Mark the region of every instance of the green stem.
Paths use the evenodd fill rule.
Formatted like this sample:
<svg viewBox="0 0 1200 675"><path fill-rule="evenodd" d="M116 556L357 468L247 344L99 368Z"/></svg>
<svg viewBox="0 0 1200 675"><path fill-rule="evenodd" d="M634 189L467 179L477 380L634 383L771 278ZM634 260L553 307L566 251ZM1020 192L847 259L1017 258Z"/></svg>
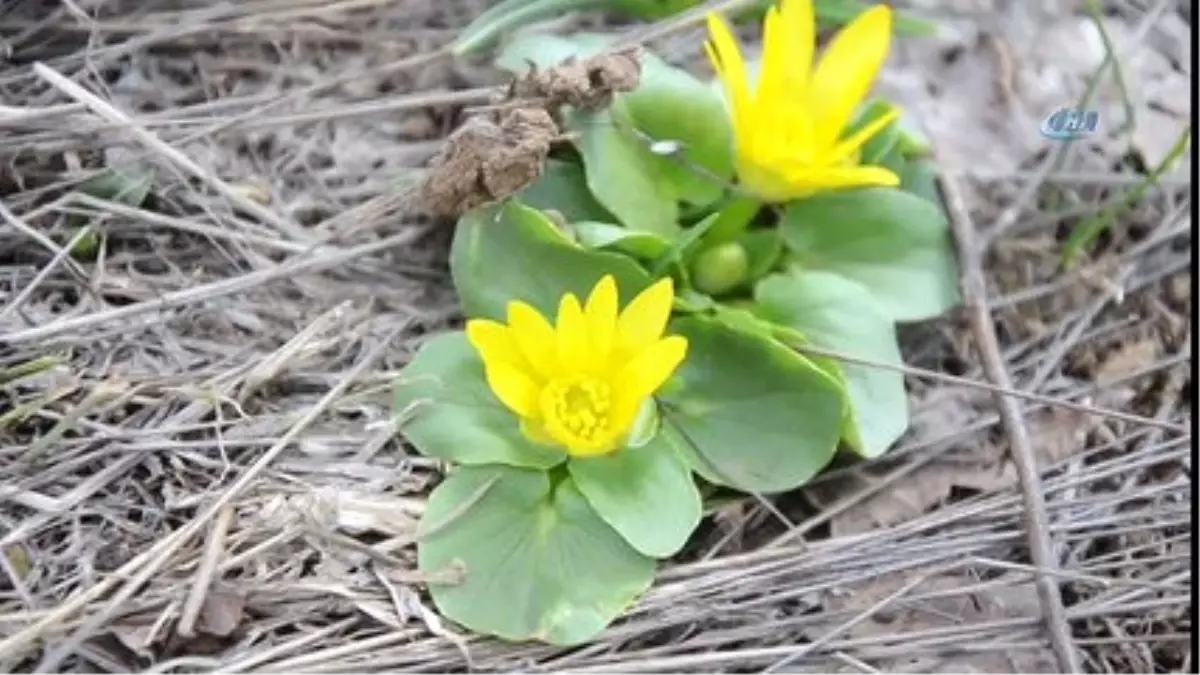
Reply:
<svg viewBox="0 0 1200 675"><path fill-rule="evenodd" d="M1081 250L1112 225L1119 216L1142 197L1176 162L1184 153L1188 146L1191 136L1191 126L1184 130L1163 159L1140 181L1130 189L1122 200L1081 223L1072 230L1062 252L1063 267L1071 267Z"/></svg>

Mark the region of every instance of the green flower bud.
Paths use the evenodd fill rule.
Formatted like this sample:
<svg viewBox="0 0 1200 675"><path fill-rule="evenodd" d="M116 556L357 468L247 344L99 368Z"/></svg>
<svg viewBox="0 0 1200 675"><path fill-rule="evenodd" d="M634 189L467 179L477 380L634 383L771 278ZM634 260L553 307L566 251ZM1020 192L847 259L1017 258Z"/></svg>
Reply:
<svg viewBox="0 0 1200 675"><path fill-rule="evenodd" d="M745 249L739 242L728 242L707 249L698 254L692 264L691 271L694 284L697 290L712 295L719 295L729 292L747 281L749 269L749 258Z"/></svg>

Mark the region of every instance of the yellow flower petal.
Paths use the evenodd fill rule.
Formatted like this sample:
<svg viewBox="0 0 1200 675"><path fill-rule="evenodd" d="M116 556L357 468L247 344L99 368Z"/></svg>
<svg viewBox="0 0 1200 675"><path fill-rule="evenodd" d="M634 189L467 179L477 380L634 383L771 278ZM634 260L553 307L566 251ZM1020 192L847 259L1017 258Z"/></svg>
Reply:
<svg viewBox="0 0 1200 675"><path fill-rule="evenodd" d="M815 13L812 0L782 0L780 5L781 19L784 29L787 47L787 62L789 66L789 83L797 88L797 93L805 88L808 83L809 74L813 66L813 58L816 41L816 30Z"/></svg>
<svg viewBox="0 0 1200 675"><path fill-rule="evenodd" d="M486 319L471 319L466 322L466 335L469 342L475 349L485 364L498 363L506 363L514 367L521 368L525 366L525 360L517 346L512 333L508 327L498 322Z"/></svg>
<svg viewBox="0 0 1200 675"><path fill-rule="evenodd" d="M890 44L892 15L889 6L879 4L863 12L836 35L818 61L809 84L808 103L816 112L816 131L818 142L831 148L867 94L886 58Z"/></svg>
<svg viewBox="0 0 1200 675"><path fill-rule="evenodd" d="M623 353L632 355L642 352L657 340L665 329L673 305L673 280L669 277L665 277L639 293L620 315L617 322L617 346Z"/></svg>
<svg viewBox="0 0 1200 675"><path fill-rule="evenodd" d="M901 113L898 109L893 108L886 113L878 117L848 137L839 142L825 158L828 163L833 164L840 163L856 152L867 142L886 126L898 118Z"/></svg>
<svg viewBox="0 0 1200 675"><path fill-rule="evenodd" d="M615 388L622 403L638 403L654 393L673 373L685 357L688 344L686 338L676 335L672 335L657 341L642 351L624 366L618 376Z"/></svg>
<svg viewBox="0 0 1200 675"><path fill-rule="evenodd" d="M789 110L788 100L795 92L788 91L788 49L778 6L774 5L767 9L763 23L763 29L761 63L753 99L754 121L753 138L739 139L756 154L771 150L760 146L773 140L777 145L782 136L783 126L787 123Z"/></svg>
<svg viewBox="0 0 1200 675"><path fill-rule="evenodd" d="M882 167L872 166L825 168L813 169L803 168L789 174L788 179L795 188L795 192L791 198L796 198L819 192L832 190L874 186L895 187L899 185L899 177L891 171Z"/></svg>
<svg viewBox="0 0 1200 675"><path fill-rule="evenodd" d="M516 414L525 416L535 413L537 405L537 386L526 370L527 365L517 346L514 336L508 327L495 321L484 319L472 319L466 323L466 333L469 343L475 348L484 364L485 378L491 390L502 403Z"/></svg>
<svg viewBox="0 0 1200 675"><path fill-rule="evenodd" d="M805 93L809 84L816 39L815 17L812 0L782 0L779 6L779 32L782 45L779 49L783 64L783 104L780 108L787 111L781 127L790 156L811 157L814 150L813 137L813 112L806 108L807 97Z"/></svg>
<svg viewBox="0 0 1200 675"><path fill-rule="evenodd" d="M710 40L706 45L706 52L725 90L727 99L730 105L736 134L739 138L752 125L750 94L746 78L745 65L739 46L725 20L715 13L709 13L706 18Z"/></svg>
<svg viewBox="0 0 1200 675"><path fill-rule="evenodd" d="M754 195L761 200L769 203L784 202L794 197L795 187L786 181L786 176L777 166L769 164L761 164L751 158L739 155L737 165L738 181L742 188ZM808 163L796 162L797 167L802 166L807 167Z"/></svg>
<svg viewBox="0 0 1200 675"><path fill-rule="evenodd" d="M599 362L607 362L613 347L618 313L618 292L615 279L612 275L605 275L594 287L585 304L584 313L591 344L593 348L593 358Z"/></svg>
<svg viewBox="0 0 1200 675"><path fill-rule="evenodd" d="M533 307L521 301L511 301L507 307L507 318L511 333L521 354L532 371L538 375L543 381L552 375L557 367L556 352L556 336L553 326Z"/></svg>
<svg viewBox="0 0 1200 675"><path fill-rule="evenodd" d="M577 373L590 371L593 365L589 359L588 327L579 300L575 295L568 293L560 301L556 326L556 351L560 373Z"/></svg>
<svg viewBox="0 0 1200 675"><path fill-rule="evenodd" d="M505 362L485 362L485 377L490 389L503 404L520 417L529 417L537 414L537 406L539 389L533 380L523 371Z"/></svg>

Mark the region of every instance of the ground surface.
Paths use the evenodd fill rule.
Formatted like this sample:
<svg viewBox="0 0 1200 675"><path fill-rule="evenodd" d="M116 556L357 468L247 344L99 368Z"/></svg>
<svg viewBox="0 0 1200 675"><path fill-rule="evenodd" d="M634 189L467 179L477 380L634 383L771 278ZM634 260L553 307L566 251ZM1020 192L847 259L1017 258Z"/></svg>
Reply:
<svg viewBox="0 0 1200 675"><path fill-rule="evenodd" d="M958 233L976 233L987 283L988 304L904 331L910 365L1041 394L1003 410L991 394L960 382L912 376L913 429L884 462L835 468L804 493L723 510L632 612L595 644L574 650L508 645L461 635L432 612L413 566L412 533L437 467L406 452L392 425L388 386L425 334L454 324L457 310L444 263L449 229L409 216L408 201L422 164L498 76L484 66L452 63L436 52L479 7L422 0L248 0L232 3L149 0L3 0L0 14L0 670L77 671L639 670L1007 672L1056 669L1061 652L1089 672L1190 670L1192 436L1192 322L1190 186L1182 167L1126 209L1075 272L1063 273L1057 255L1069 229L1124 198L1168 150L1188 120L1189 9L1171 1L1107 6L1103 31L1073 3L914 2L942 22L939 38L899 44L881 83L933 136L964 209L954 211ZM1093 106L1104 112L1105 134L1067 147L1038 137L1037 122L1048 110L1074 103L1099 71ZM121 169L150 190L141 206L85 195L80 186L107 167ZM690 27L656 43L673 59L701 68L698 33ZM1115 49L1117 69L1105 66L1106 42Z"/></svg>

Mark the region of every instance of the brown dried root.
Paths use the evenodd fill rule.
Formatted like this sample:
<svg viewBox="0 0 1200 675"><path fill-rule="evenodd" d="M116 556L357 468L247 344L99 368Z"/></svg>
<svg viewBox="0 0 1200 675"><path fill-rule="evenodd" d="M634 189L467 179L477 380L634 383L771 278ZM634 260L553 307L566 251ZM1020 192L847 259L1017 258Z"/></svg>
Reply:
<svg viewBox="0 0 1200 675"><path fill-rule="evenodd" d="M544 160L550 151L552 143L560 137L558 126L546 110L534 108L517 108L506 112L498 124L485 115L472 117L448 137L444 146L432 161L429 174L422 186L418 198L425 211L438 216L457 217L481 205L513 195L540 177Z"/></svg>
<svg viewBox="0 0 1200 675"><path fill-rule="evenodd" d="M640 80L639 50L635 48L578 60L572 58L553 68L542 70L532 67L528 73L514 81L498 104L479 111L449 136L441 150L431 161L428 174L419 191L418 200L424 211L436 216L457 217L479 206L516 194L540 177L544 162L554 143L564 140L558 122L563 106L594 112L610 105L615 95L635 89Z"/></svg>
<svg viewBox="0 0 1200 675"><path fill-rule="evenodd" d="M510 100L542 100L545 108L557 118L564 105L587 111L594 111L609 107L616 94L631 91L639 85L641 72L640 60L641 50L635 47L612 53L604 53L581 60L571 57L558 66L542 71L531 63L530 71L513 82L506 97Z"/></svg>

